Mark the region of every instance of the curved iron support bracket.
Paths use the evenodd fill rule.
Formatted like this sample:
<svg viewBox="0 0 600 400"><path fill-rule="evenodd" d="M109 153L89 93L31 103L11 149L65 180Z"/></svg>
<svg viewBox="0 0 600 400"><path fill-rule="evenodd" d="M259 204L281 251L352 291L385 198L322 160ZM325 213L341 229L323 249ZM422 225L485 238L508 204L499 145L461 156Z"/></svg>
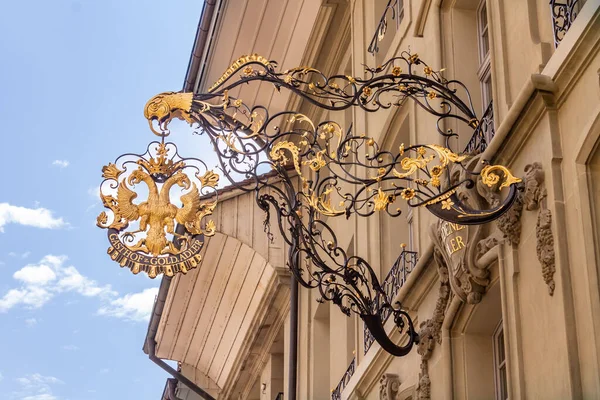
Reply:
<svg viewBox="0 0 600 400"><path fill-rule="evenodd" d="M517 186L512 184L504 201L496 207L488 210L475 210L465 205L460 200L456 194L452 194L449 198L450 202L444 203L442 201L426 206L429 211L440 219L453 223L464 225L481 225L493 221L510 209L517 197Z"/></svg>
<svg viewBox="0 0 600 400"><path fill-rule="evenodd" d="M401 357L407 355L416 343L417 345L419 341L419 335L415 332L412 320L408 317L409 325L407 332L406 332L409 339L408 343L403 346L399 346L393 342L387 334L380 316L376 315L369 315L361 314L360 316L378 344L387 352L395 356Z"/></svg>

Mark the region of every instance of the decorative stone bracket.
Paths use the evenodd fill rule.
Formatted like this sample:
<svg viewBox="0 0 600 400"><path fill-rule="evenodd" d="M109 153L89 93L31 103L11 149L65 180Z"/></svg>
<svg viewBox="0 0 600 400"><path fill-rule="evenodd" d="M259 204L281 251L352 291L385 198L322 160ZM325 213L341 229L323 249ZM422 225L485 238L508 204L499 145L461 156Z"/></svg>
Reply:
<svg viewBox="0 0 600 400"><path fill-rule="evenodd" d="M381 376L379 383L380 385L380 393L379 400L396 400L399 390L400 385L400 381L399 376L395 374L386 373Z"/></svg>
<svg viewBox="0 0 600 400"><path fill-rule="evenodd" d="M547 192L544 185L545 175L540 162L536 162L527 165L524 169L525 174L524 181L524 193L520 194L512 208L504 215L497 220L497 226L509 243L513 246L518 246L520 242L521 226L520 219L524 205L527 211L531 211L538 210L538 214L536 228L536 238L537 242L536 247L538 260L541 264L543 278L548 287L549 294L552 296L555 289L554 275L555 271L555 259L554 240L552 230L552 215L547 206Z"/></svg>
<svg viewBox="0 0 600 400"><path fill-rule="evenodd" d="M552 216L551 212L547 207L547 192L544 183L545 175L541 163L535 162L525 167L525 187L524 202L527 210L538 210L538 214L536 228L536 237L537 243L536 247L538 260L541 264L543 278L548 287L549 294L552 296L555 289L554 275L555 271L555 259L554 240L552 230Z"/></svg>

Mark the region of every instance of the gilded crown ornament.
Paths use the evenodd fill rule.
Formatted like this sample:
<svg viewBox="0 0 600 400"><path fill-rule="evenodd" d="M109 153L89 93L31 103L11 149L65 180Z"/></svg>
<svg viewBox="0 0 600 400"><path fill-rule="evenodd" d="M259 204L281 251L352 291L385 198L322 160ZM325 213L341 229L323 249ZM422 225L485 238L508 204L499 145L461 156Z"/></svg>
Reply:
<svg viewBox="0 0 600 400"><path fill-rule="evenodd" d="M97 219L97 226L108 230L108 237L111 245L108 250L109 256L123 267L129 267L134 274L145 271L152 279L160 274L171 276L179 272L184 273L197 266L201 259L200 252L203 246L204 238L215 233L214 221L204 219L212 213L216 205L216 190L219 176L208 169L200 159L178 157L176 146L172 143L153 142L143 155L125 154L102 168L103 181L100 188L100 196L104 207L110 210L111 218L107 212L102 212ZM171 192L177 192L179 188L181 208L171 202ZM134 202L140 195L137 184L143 184L143 193L147 193L146 201ZM138 229L131 231L126 230L134 223ZM177 222L184 230L177 232L175 226ZM209 201L202 201L202 197L211 197Z"/></svg>

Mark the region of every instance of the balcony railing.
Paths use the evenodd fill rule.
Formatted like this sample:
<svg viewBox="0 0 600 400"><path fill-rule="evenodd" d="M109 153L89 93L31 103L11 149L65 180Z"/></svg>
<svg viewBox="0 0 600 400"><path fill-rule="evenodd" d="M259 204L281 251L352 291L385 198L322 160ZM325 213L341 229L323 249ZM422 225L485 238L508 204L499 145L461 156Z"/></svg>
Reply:
<svg viewBox="0 0 600 400"><path fill-rule="evenodd" d="M331 397L332 400L341 400L341 394L343 390L347 385L354 373L356 369L356 355L352 360L346 371L337 386L332 392Z"/></svg>
<svg viewBox="0 0 600 400"><path fill-rule="evenodd" d="M382 287L385 293L387 301L391 303L396 296L415 266L417 262L418 258L417 252L403 250L395 262L382 284ZM365 325L364 328L364 353L366 354L374 341L374 338L371 333ZM391 313L390 308L384 308L381 312L382 319L385 324ZM381 298L377 297L374 306L378 310L380 306Z"/></svg>
<svg viewBox="0 0 600 400"><path fill-rule="evenodd" d="M389 0L378 24L376 30L368 48L368 53L374 54L379 51L379 42L383 40L388 30L388 17L391 16L391 19L396 21L394 32L397 30L400 23L403 18L404 14L403 0Z"/></svg>
<svg viewBox="0 0 600 400"><path fill-rule="evenodd" d="M551 13L553 25L553 30L555 46L558 46L575 20L581 8L585 2L585 0L551 0L550 3Z"/></svg>
<svg viewBox="0 0 600 400"><path fill-rule="evenodd" d="M494 103L490 102L473 135L464 150L464 153L471 154L478 154L483 152L487 147L495 135L493 105Z"/></svg>

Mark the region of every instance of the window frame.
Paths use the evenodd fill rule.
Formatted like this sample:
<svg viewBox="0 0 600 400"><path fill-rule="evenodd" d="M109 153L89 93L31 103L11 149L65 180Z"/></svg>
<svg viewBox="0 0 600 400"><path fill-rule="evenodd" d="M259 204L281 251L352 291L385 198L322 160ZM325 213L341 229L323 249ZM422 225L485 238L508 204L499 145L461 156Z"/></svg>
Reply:
<svg viewBox="0 0 600 400"><path fill-rule="evenodd" d="M408 249L411 251L415 251L414 242L414 225L413 227L414 217L413 208L409 207L406 217L408 233Z"/></svg>
<svg viewBox="0 0 600 400"><path fill-rule="evenodd" d="M482 112L485 112L488 106L493 99L493 87L491 73L491 46L490 33L489 12L487 4L487 0L481 0L476 10L476 24L477 30L478 52L479 67L477 72L480 83L480 87L482 104ZM487 37L487 51L484 55L484 50L486 47L483 42L484 35ZM482 14L483 16L485 10L485 26L482 22Z"/></svg>
<svg viewBox="0 0 600 400"><path fill-rule="evenodd" d="M501 320L494 332L492 336L493 344L493 357L495 396L495 400L504 400L509 399L508 380L509 380L506 355L506 348L504 334L503 320ZM501 372L504 368L504 382L502 382L502 376ZM500 361L499 359L500 353L505 357ZM499 338L502 337L502 344L499 343ZM500 346L503 347L500 352Z"/></svg>

